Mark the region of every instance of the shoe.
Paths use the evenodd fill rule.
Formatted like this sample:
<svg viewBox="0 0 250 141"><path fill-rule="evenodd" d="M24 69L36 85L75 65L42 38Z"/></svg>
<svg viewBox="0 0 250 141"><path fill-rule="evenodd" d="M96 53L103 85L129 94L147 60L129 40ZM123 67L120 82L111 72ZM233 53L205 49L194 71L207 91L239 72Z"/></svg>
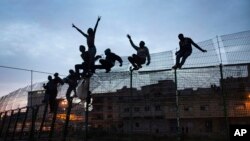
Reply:
<svg viewBox="0 0 250 141"><path fill-rule="evenodd" d="M173 69L177 69L178 67L178 65L175 65L171 68Z"/></svg>
<svg viewBox="0 0 250 141"><path fill-rule="evenodd" d="M108 73L112 70L109 68L108 68L106 69L106 73Z"/></svg>
<svg viewBox="0 0 250 141"><path fill-rule="evenodd" d="M180 69L182 68L182 65L178 64L180 65L176 66Z"/></svg>
<svg viewBox="0 0 250 141"><path fill-rule="evenodd" d="M139 64L138 67L139 69L143 67Z"/></svg>
<svg viewBox="0 0 250 141"><path fill-rule="evenodd" d="M131 70L139 70L139 67L135 67Z"/></svg>

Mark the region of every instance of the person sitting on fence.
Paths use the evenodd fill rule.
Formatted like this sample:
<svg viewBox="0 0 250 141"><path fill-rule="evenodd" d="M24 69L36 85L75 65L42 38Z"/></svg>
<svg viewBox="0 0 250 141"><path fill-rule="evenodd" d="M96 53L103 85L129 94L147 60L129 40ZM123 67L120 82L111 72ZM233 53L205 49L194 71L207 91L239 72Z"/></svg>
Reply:
<svg viewBox="0 0 250 141"><path fill-rule="evenodd" d="M109 71L110 73L111 68L115 65L115 61L118 61L120 63L120 67L121 67L123 62L120 56L116 55L115 53L111 52L111 51L109 48L104 51L104 52L106 56L106 58L104 59L100 59L99 61L101 65L95 65L95 69L105 69L107 74Z"/></svg>
<svg viewBox="0 0 250 141"><path fill-rule="evenodd" d="M148 48L145 46L145 42L144 41L140 41L139 46L139 47L134 44L132 40L130 35L128 34L127 36L130 42L132 47L137 51L137 54L133 54L133 55L128 57L128 59L133 66L134 67L133 70L137 70L141 68L142 68L142 63L143 65L146 61L146 57L147 59L147 64L145 65L149 65L150 63L150 56Z"/></svg>
<svg viewBox="0 0 250 141"><path fill-rule="evenodd" d="M100 21L101 17L99 16L96 23L94 30L91 28L90 27L87 31L88 34L85 33L73 24L72 25L73 29L74 28L79 32L85 37L86 37L87 41L88 49L90 57L90 62L89 67L90 65L91 70L94 69L94 65L96 52L96 47L94 42L95 40L95 36L99 21Z"/></svg>
<svg viewBox="0 0 250 141"><path fill-rule="evenodd" d="M43 86L45 90L44 100L43 98L42 103L46 103L46 105L49 101L49 98L51 90L50 91L52 84L53 86L52 82L53 84L52 77L50 74L48 77L48 82L45 84L44 82Z"/></svg>
<svg viewBox="0 0 250 141"><path fill-rule="evenodd" d="M183 66L185 62L189 55L190 56L192 52L192 45L196 47L198 49L203 52L207 52L207 51L198 46L191 38L186 37L185 38L183 34L179 34L178 37L180 39L179 43L180 49L175 53L176 55L176 64L172 67L173 69L182 68L182 66ZM182 58L181 62L180 63L180 58Z"/></svg>
<svg viewBox="0 0 250 141"><path fill-rule="evenodd" d="M81 58L83 59L83 63L81 64L76 64L75 67L75 71L79 79L80 75L80 69L84 70L83 71L81 74L82 77L88 76L90 72L89 64L90 58L89 52L87 51L86 50L85 46L81 45L80 45L79 49L81 53ZM98 55L95 57L95 61L99 59L100 58L102 57ZM94 69L91 71L94 72Z"/></svg>
<svg viewBox="0 0 250 141"><path fill-rule="evenodd" d="M89 72L89 67L88 69L89 63L88 65L89 61L89 55L88 51L84 51L86 50L85 47L86 46L80 45L79 49L81 53L81 55L80 55L83 61L83 63L81 64L76 64L75 67L75 71L78 76L80 76L80 68L81 70L82 68L83 72L81 75L84 76Z"/></svg>
<svg viewBox="0 0 250 141"><path fill-rule="evenodd" d="M66 99L69 101L71 97L70 95L73 90L74 94L74 97L78 96L76 94L76 90L78 77L76 73L75 74L74 70L70 69L69 71L69 75L64 79L66 84L67 82L69 86L66 93Z"/></svg>

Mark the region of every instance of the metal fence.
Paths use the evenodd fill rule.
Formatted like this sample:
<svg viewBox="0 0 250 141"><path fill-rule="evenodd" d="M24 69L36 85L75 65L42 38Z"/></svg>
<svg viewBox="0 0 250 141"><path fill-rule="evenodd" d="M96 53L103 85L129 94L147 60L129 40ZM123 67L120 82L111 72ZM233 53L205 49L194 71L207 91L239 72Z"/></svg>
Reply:
<svg viewBox="0 0 250 141"><path fill-rule="evenodd" d="M24 102L28 99L27 93L23 94L23 89L1 98L0 102L1 108L0 135L2 140L102 140L139 140L210 140L229 140L229 126L232 124L250 124L250 59L248 54L250 53L250 31L237 33L228 35L219 36L213 39L197 43L209 52L202 53L195 49L181 70L172 70L171 68L174 63L174 51L152 54L152 61L150 66L144 67L139 71L129 71L129 64L124 56L124 67L120 68L115 68L109 73L99 72L93 75L90 82L91 98L88 110L88 115L86 115L86 103L80 101L76 99L72 103L68 103L63 99L65 94L66 86L61 87L59 92L58 109L56 113L49 113L46 103L41 105L42 95L41 83L33 85L33 98L37 95L37 100L33 100L33 104L27 106L16 106L19 100L26 96ZM31 87L27 87L27 92ZM86 117L88 118L86 125Z"/></svg>

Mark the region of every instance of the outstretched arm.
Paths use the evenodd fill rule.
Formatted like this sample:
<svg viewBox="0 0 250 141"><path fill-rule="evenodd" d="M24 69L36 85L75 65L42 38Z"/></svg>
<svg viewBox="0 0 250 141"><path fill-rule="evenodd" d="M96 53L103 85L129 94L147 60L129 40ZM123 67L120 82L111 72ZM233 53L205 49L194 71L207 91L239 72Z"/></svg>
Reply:
<svg viewBox="0 0 250 141"><path fill-rule="evenodd" d="M149 65L151 61L151 56L150 56L148 48L147 49L147 64L145 65Z"/></svg>
<svg viewBox="0 0 250 141"><path fill-rule="evenodd" d="M102 58L101 55L97 55L97 57L96 55L94 61L96 61L101 58Z"/></svg>
<svg viewBox="0 0 250 141"><path fill-rule="evenodd" d="M120 63L120 66L122 66L123 62L120 56L119 56L115 54L113 55L115 55L115 59Z"/></svg>
<svg viewBox="0 0 250 141"><path fill-rule="evenodd" d="M101 18L101 16L98 16L98 17L94 30L94 35L95 35L97 27L98 27L98 24Z"/></svg>
<svg viewBox="0 0 250 141"><path fill-rule="evenodd" d="M72 27L76 29L78 31L85 37L87 38L89 36L86 34L81 30L73 24L72 23Z"/></svg>
<svg viewBox="0 0 250 141"><path fill-rule="evenodd" d="M139 48L139 47L134 44L132 40L130 35L128 33L127 36L129 40L132 47L136 50L140 49Z"/></svg>
<svg viewBox="0 0 250 141"><path fill-rule="evenodd" d="M201 51L203 52L207 52L208 51L203 49L194 42L192 41L194 40L191 40L191 44Z"/></svg>

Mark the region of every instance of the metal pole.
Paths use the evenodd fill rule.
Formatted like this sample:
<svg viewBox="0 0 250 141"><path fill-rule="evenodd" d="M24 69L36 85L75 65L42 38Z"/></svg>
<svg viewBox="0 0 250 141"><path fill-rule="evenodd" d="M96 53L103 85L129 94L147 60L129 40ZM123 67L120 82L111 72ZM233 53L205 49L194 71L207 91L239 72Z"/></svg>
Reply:
<svg viewBox="0 0 250 141"><path fill-rule="evenodd" d="M34 140L34 136L35 124L37 116L37 114L39 110L39 106L38 105L34 107L32 107L32 121L30 131L29 137L29 141L33 141Z"/></svg>
<svg viewBox="0 0 250 141"><path fill-rule="evenodd" d="M22 109L18 109L18 114L17 112L16 120L14 126L13 132L11 140L14 140L16 129L19 118L21 110Z"/></svg>
<svg viewBox="0 0 250 141"><path fill-rule="evenodd" d="M217 37L216 35L217 43L219 51L220 61L222 65L222 60L220 47L218 35Z"/></svg>
<svg viewBox="0 0 250 141"><path fill-rule="evenodd" d="M46 116L48 108L48 102L46 102L43 115L40 127L39 131L38 138L39 139L42 133L42 130Z"/></svg>
<svg viewBox="0 0 250 141"><path fill-rule="evenodd" d="M30 89L31 87L30 95L30 99L31 105L29 106L33 106L32 100L32 96L33 92L32 94L33 88L32 84L33 86L33 70L31 70L31 84Z"/></svg>
<svg viewBox="0 0 250 141"><path fill-rule="evenodd" d="M24 119L22 125L21 132L19 138L20 139L22 139L23 131L25 127L26 122L29 110L29 107L27 107Z"/></svg>
<svg viewBox="0 0 250 141"><path fill-rule="evenodd" d="M179 103L179 95L178 88L177 75L177 71L175 68L174 72L175 76L175 83L176 97L176 113L177 127L177 139L178 141L181 140L181 136L179 135L181 135L180 128L180 118Z"/></svg>
<svg viewBox="0 0 250 141"><path fill-rule="evenodd" d="M130 109L129 107L130 111L130 140L132 140L133 128L133 116L132 118L133 114L133 70L131 66L130 68L130 99L129 97Z"/></svg>
<svg viewBox="0 0 250 141"><path fill-rule="evenodd" d="M69 99L68 102L68 106L66 116L65 125L64 125L63 140L61 141L66 141L66 139L68 131L68 126L70 118L70 115L72 107L72 99Z"/></svg>
<svg viewBox="0 0 250 141"><path fill-rule="evenodd" d="M12 117L14 113L14 110L11 110L11 115L10 115L8 124L4 138L4 141L6 141L9 133L9 129L12 121Z"/></svg>
<svg viewBox="0 0 250 141"><path fill-rule="evenodd" d="M90 89L90 79L91 75L90 77L86 78L87 79L85 83L87 83L87 91L88 91L86 100L86 104L85 117L85 137L84 141L88 141L88 119L89 113L88 109L89 111L89 106L91 98L91 93L89 89Z"/></svg>
<svg viewBox="0 0 250 141"><path fill-rule="evenodd" d="M54 133L54 128L57 114L58 108L58 102L56 99L55 106L55 107L52 120L51 125L51 127L49 135L49 141L51 141L52 138Z"/></svg>
<svg viewBox="0 0 250 141"><path fill-rule="evenodd" d="M0 128L0 136L1 138L2 134L4 127L7 114L7 111L5 111L3 117Z"/></svg>
<svg viewBox="0 0 250 141"><path fill-rule="evenodd" d="M227 100L226 102L227 97L226 93L224 91L224 82L223 71L223 67L221 63L220 66L220 73L221 77L220 84L221 82L220 86L221 84L221 90L220 92L223 97L223 100L224 114L226 130L227 140L229 140L229 135L230 137L229 130L229 123L227 109Z"/></svg>

